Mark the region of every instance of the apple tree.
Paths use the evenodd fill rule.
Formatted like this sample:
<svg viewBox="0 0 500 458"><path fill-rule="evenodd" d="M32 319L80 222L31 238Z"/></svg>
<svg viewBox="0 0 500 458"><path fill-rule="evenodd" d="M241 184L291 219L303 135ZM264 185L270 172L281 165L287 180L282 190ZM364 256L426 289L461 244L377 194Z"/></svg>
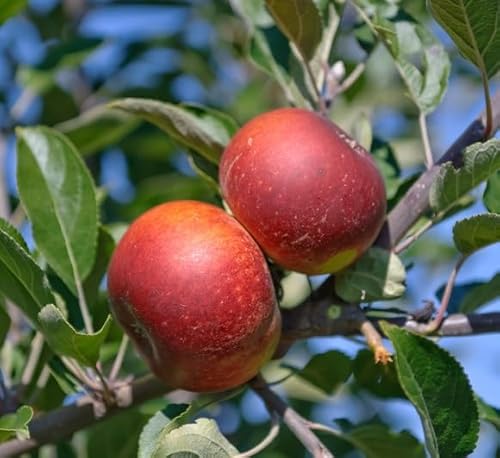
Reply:
<svg viewBox="0 0 500 458"><path fill-rule="evenodd" d="M499 305L500 177L500 95L496 78L500 65L500 0L276 0L184 1L0 0L0 387L0 456L67 457L251 457L433 457L500 456L500 410L498 362Z"/></svg>

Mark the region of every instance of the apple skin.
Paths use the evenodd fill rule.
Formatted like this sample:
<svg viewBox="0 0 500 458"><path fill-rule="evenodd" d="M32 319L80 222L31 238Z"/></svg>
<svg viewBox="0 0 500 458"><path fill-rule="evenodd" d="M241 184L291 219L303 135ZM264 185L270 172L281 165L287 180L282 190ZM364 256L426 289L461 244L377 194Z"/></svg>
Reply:
<svg viewBox="0 0 500 458"><path fill-rule="evenodd" d="M271 358L280 337L281 319L270 272L260 248L246 231L234 218L215 206L195 201L175 201L156 206L145 213L132 223L114 252L108 272L108 289L113 313L149 364L153 372L170 387L200 392L227 390L246 382L256 375L263 364Z"/></svg>
<svg viewBox="0 0 500 458"><path fill-rule="evenodd" d="M356 260L375 240L383 224L386 210L386 197L383 180L370 155L334 123L314 112L295 108L283 108L262 114L245 124L234 136L222 155L219 176L223 196L235 217L250 233L261 247L275 262L288 269L312 275L338 272Z"/></svg>

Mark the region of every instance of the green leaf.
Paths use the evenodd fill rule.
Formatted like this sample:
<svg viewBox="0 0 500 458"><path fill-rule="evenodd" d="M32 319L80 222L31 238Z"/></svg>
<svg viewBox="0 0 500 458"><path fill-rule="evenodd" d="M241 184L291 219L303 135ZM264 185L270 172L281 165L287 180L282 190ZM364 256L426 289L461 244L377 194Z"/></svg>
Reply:
<svg viewBox="0 0 500 458"><path fill-rule="evenodd" d="M386 425L379 423L373 423L356 427L348 432L342 435L344 438L365 454L366 458L397 458L401 457L410 458L425 458L425 451L423 445L413 436L408 431L402 431L397 433L390 430Z"/></svg>
<svg viewBox="0 0 500 458"><path fill-rule="evenodd" d="M373 133L370 119L365 113L361 113L357 118L352 129L352 135L355 140L364 148L368 151L371 149L373 140Z"/></svg>
<svg viewBox="0 0 500 458"><path fill-rule="evenodd" d="M500 5L499 1L483 0L429 0L429 6L432 13L438 22L451 37L464 57L468 59L489 77L494 76L500 68Z"/></svg>
<svg viewBox="0 0 500 458"><path fill-rule="evenodd" d="M314 55L314 53L321 40L323 26L319 12L313 0L266 0L266 4L277 25L286 37L294 44L305 59L310 60Z"/></svg>
<svg viewBox="0 0 500 458"><path fill-rule="evenodd" d="M400 297L405 293L405 281L406 275L404 266L398 256L390 252L377 247L372 247L354 264L336 275L335 286L336 293L343 299L348 302L370 302L376 300L388 300Z"/></svg>
<svg viewBox="0 0 500 458"><path fill-rule="evenodd" d="M110 315L100 330L92 334L87 334L76 331L74 327L68 322L61 311L54 304L48 304L39 312L39 318L44 335L49 345L55 353L73 358L87 366L94 367L98 360L100 348L107 336L112 322Z"/></svg>
<svg viewBox="0 0 500 458"><path fill-rule="evenodd" d="M391 199L395 197L403 181L400 177L401 171L400 167L396 158L395 152L390 144L376 137L371 142L371 146L370 150L378 168L384 179L387 199Z"/></svg>
<svg viewBox="0 0 500 458"><path fill-rule="evenodd" d="M100 226L98 235L97 250L94 265L92 269L83 284L84 291L86 300L90 306L94 305L97 301L99 289L103 278L106 272L111 257L115 247L115 242L112 236L104 226Z"/></svg>
<svg viewBox="0 0 500 458"><path fill-rule="evenodd" d="M460 168L456 169L451 162L444 164L441 168L438 175L430 188L430 204L434 211L444 212L451 208L459 198L473 189L500 168L500 140L496 139L492 139L484 143L476 143L466 148L463 154L463 164Z"/></svg>
<svg viewBox="0 0 500 458"><path fill-rule="evenodd" d="M187 424L176 429L165 435L160 438L157 448L151 456L153 458L164 458L177 456L208 457L231 457L238 454L238 450L221 434L215 421L207 418L201 418L196 420L194 424Z"/></svg>
<svg viewBox="0 0 500 458"><path fill-rule="evenodd" d="M409 400L413 403L419 414L423 425L428 451L433 458L460 458L466 456L474 450L478 436L479 425L477 407L469 381L461 366L451 355L427 338L419 336L387 323L381 323L383 331L393 343L396 353L395 363L401 385Z"/></svg>
<svg viewBox="0 0 500 458"><path fill-rule="evenodd" d="M500 296L500 273L496 273L488 282L476 284L474 288L470 289L463 298L459 306L458 310L463 313L470 313Z"/></svg>
<svg viewBox="0 0 500 458"><path fill-rule="evenodd" d="M6 306L4 297L0 296L0 348L2 348L6 337L9 331L11 323L11 319L5 308Z"/></svg>
<svg viewBox="0 0 500 458"><path fill-rule="evenodd" d="M487 213L474 216L457 222L453 228L453 236L456 247L465 255L468 256L474 252L488 245L496 243L500 241L500 214L492 213Z"/></svg>
<svg viewBox="0 0 500 458"><path fill-rule="evenodd" d="M113 101L109 106L138 116L154 124L163 130L175 140L181 144L196 151L210 161L217 164L226 145L237 129L236 123L228 116L215 110L195 105L180 106L149 99L130 98Z"/></svg>
<svg viewBox="0 0 500 458"><path fill-rule="evenodd" d="M500 213L500 171L498 171L490 176L487 182L486 188L483 197L483 201L488 211L495 213Z"/></svg>
<svg viewBox="0 0 500 458"><path fill-rule="evenodd" d="M234 12L240 16L245 22L249 30L252 31L256 27L270 27L273 23L272 19L265 7L265 0L254 0L250 1L246 0L228 0Z"/></svg>
<svg viewBox="0 0 500 458"><path fill-rule="evenodd" d="M96 195L92 179L89 172L75 148L61 133L46 127L18 129L18 153L17 176L20 197L27 214L33 225L33 232L37 247L50 265L72 291L76 291L75 281L81 281L85 279L94 264L96 249L98 225Z"/></svg>
<svg viewBox="0 0 500 458"><path fill-rule="evenodd" d="M2 231L11 237L25 252L29 254L29 249L24 239L19 231L11 224L6 220L0 217L0 231Z"/></svg>
<svg viewBox="0 0 500 458"><path fill-rule="evenodd" d="M15 413L5 415L0 418L0 442L3 442L13 437L17 437L19 439L28 439L30 436L28 425L33 416L33 411L31 407L24 405L19 408Z"/></svg>
<svg viewBox="0 0 500 458"><path fill-rule="evenodd" d="M27 0L0 0L0 25L5 22L9 18L18 14L25 8L27 4Z"/></svg>
<svg viewBox="0 0 500 458"><path fill-rule="evenodd" d="M375 363L373 352L366 349L359 351L353 362L353 372L356 382L363 388L379 397L386 398L406 398L399 382L394 365L384 365Z"/></svg>
<svg viewBox="0 0 500 458"><path fill-rule="evenodd" d="M476 401L478 406L479 414L479 418L492 424L500 432L500 409L493 407L485 402L483 399L476 395Z"/></svg>
<svg viewBox="0 0 500 458"><path fill-rule="evenodd" d="M34 326L38 326L38 313L43 306L54 301L54 300L44 273L35 262L21 242L22 238L20 234L11 226L3 222L0 226L0 279L0 292L7 298L20 308Z"/></svg>
<svg viewBox="0 0 500 458"><path fill-rule="evenodd" d="M440 103L447 88L450 66L449 57L441 43L434 38L422 25L417 23L410 17L403 12L391 19L376 15L372 22L367 18L372 29L381 39L395 61L398 70L409 92L410 97L421 111L426 114L432 112ZM414 64L416 56L420 56L421 64L420 69Z"/></svg>
<svg viewBox="0 0 500 458"><path fill-rule="evenodd" d="M282 89L288 101L294 105L303 108L310 108L311 104L309 103L301 92L296 83L286 71L276 62L266 37L261 31L256 30L253 35L249 43L248 56L249 60L258 68L273 78Z"/></svg>
<svg viewBox="0 0 500 458"><path fill-rule="evenodd" d="M352 361L347 355L339 351L334 350L313 356L304 368L294 374L307 381L328 395L333 393L339 386L346 382L352 372Z"/></svg>
<svg viewBox="0 0 500 458"><path fill-rule="evenodd" d="M83 113L77 117L56 125L55 128L65 134L83 156L88 155L98 152L106 147L117 143L134 130L141 122L137 117L128 114L122 111L110 109L104 106L98 106Z"/></svg>
<svg viewBox="0 0 500 458"><path fill-rule="evenodd" d="M151 458L153 455L161 434L163 430L171 420L165 413L163 409L151 417L142 430L139 440L138 453L137 458Z"/></svg>

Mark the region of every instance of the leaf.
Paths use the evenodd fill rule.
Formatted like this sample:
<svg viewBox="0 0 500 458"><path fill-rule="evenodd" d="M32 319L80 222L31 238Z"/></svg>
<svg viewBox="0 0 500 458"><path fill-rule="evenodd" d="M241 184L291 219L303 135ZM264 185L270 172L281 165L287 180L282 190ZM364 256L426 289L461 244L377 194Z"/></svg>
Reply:
<svg viewBox="0 0 500 458"><path fill-rule="evenodd" d="M257 67L273 78L282 89L288 101L297 107L306 108L310 108L311 106L299 89L296 83L286 71L276 62L266 37L261 31L255 31L249 43L248 55L248 59Z"/></svg>
<svg viewBox="0 0 500 458"><path fill-rule="evenodd" d="M479 418L492 424L500 432L500 409L493 407L485 402L483 399L476 395L476 401L478 406L479 414Z"/></svg>
<svg viewBox="0 0 500 458"><path fill-rule="evenodd" d="M391 199L395 197L400 186L404 182L400 178L401 170L394 151L390 144L376 137L371 142L371 146L370 150L376 164L384 179L387 199Z"/></svg>
<svg viewBox="0 0 500 458"><path fill-rule="evenodd" d="M468 59L489 77L494 76L500 68L500 5L499 1L483 0L429 0L429 5L431 12L438 22L451 37L464 57Z"/></svg>
<svg viewBox="0 0 500 458"><path fill-rule="evenodd" d="M18 14L25 8L27 4L27 0L0 0L0 25L5 22L9 18Z"/></svg>
<svg viewBox="0 0 500 458"><path fill-rule="evenodd" d="M76 291L75 281L81 281L85 279L94 264L96 249L98 225L96 195L92 179L89 172L75 148L61 133L46 127L18 129L18 153L17 176L20 197L27 214L33 225L33 232L37 247L46 259L48 263L72 291Z"/></svg>
<svg viewBox="0 0 500 458"><path fill-rule="evenodd" d="M474 216L457 222L453 228L453 236L456 247L465 255L468 256L474 252L488 245L496 243L500 241L500 214L492 213L487 213Z"/></svg>
<svg viewBox="0 0 500 458"><path fill-rule="evenodd" d="M293 42L301 54L305 59L310 60L314 55L314 53L321 40L322 34L322 21L318 10L313 0L266 0L267 7L279 28L288 39Z"/></svg>
<svg viewBox="0 0 500 458"><path fill-rule="evenodd" d="M84 282L83 287L86 299L90 307L96 303L100 286L107 269L110 259L115 247L115 243L113 237L104 226L100 226L99 229L96 256L95 261L91 271Z"/></svg>
<svg viewBox="0 0 500 458"><path fill-rule="evenodd" d="M61 311L54 304L48 304L39 312L39 318L44 335L49 345L55 353L73 358L85 365L91 367L95 366L99 358L99 351L108 334L112 321L110 315L100 330L92 334L87 334L76 331L74 327L68 322Z"/></svg>
<svg viewBox="0 0 500 458"><path fill-rule="evenodd" d="M0 294L0 348L2 348L6 337L9 331L11 323L11 319L5 308L6 304L5 303L5 299Z"/></svg>
<svg viewBox="0 0 500 458"><path fill-rule="evenodd" d="M20 243L21 235L11 226L3 222L0 226L0 279L0 292L18 306L36 328L38 325L38 313L43 306L54 301L52 294L50 291L47 280L44 273L35 262L24 246Z"/></svg>
<svg viewBox="0 0 500 458"><path fill-rule="evenodd" d="M413 436L408 431L395 432L391 431L386 425L379 423L373 423L359 426L341 435L348 441L365 454L366 458L396 458L404 456L406 458L425 458L425 451L423 445Z"/></svg>
<svg viewBox="0 0 500 458"><path fill-rule="evenodd" d="M194 150L213 163L217 164L226 145L237 129L236 123L228 116L220 112L205 107L194 105L180 106L149 99L129 98L112 102L108 107L119 109L138 116L154 124L163 130L175 140L185 146Z"/></svg>
<svg viewBox="0 0 500 458"><path fill-rule="evenodd" d="M234 12L240 16L245 22L251 31L254 27L269 27L273 24L273 20L265 8L265 0L254 0L250 1L246 0L228 0Z"/></svg>
<svg viewBox="0 0 500 458"><path fill-rule="evenodd" d="M490 176L487 182L486 188L483 197L483 201L488 211L495 213L500 213L500 171L498 171Z"/></svg>
<svg viewBox="0 0 500 458"><path fill-rule="evenodd" d="M369 151L371 148L373 140L373 133L370 119L365 113L361 113L357 118L352 129L352 135L355 140L364 148Z"/></svg>
<svg viewBox="0 0 500 458"><path fill-rule="evenodd" d="M384 365L375 363L372 350L363 349L358 352L353 362L353 373L356 381L361 387L378 396L384 398L405 398L405 395L399 383L394 365Z"/></svg>
<svg viewBox="0 0 500 458"><path fill-rule="evenodd" d="M165 413L163 409L151 417L142 430L139 441L137 458L151 458L153 455L161 434L163 430L171 420Z"/></svg>
<svg viewBox="0 0 500 458"><path fill-rule="evenodd" d="M0 442L3 442L13 437L16 437L21 440L30 438L30 434L28 425L33 416L33 411L31 407L25 405L20 407L19 407L15 413L5 415L0 418Z"/></svg>
<svg viewBox="0 0 500 458"><path fill-rule="evenodd" d="M313 356L304 368L294 374L307 381L328 395L333 394L334 391L348 379L352 372L352 361L347 355L339 351L334 350Z"/></svg>
<svg viewBox="0 0 500 458"><path fill-rule="evenodd" d="M13 239L25 252L29 254L29 249L26 242L21 234L11 223L4 219L0 217L0 230L2 231Z"/></svg>
<svg viewBox="0 0 500 458"><path fill-rule="evenodd" d="M496 273L488 282L476 284L463 298L458 309L461 313L470 313L477 310L477 309L500 296L500 273Z"/></svg>
<svg viewBox="0 0 500 458"><path fill-rule="evenodd" d="M98 152L106 147L117 143L125 137L137 127L140 123L139 119L122 111L110 109L103 106L98 106L83 113L77 117L56 125L55 128L67 136L82 155L89 155Z"/></svg>
<svg viewBox="0 0 500 458"><path fill-rule="evenodd" d="M381 39L396 63L397 68L409 92L410 97L421 111L426 114L432 112L440 103L447 88L450 66L449 57L441 43L434 38L422 25L417 23L403 11L392 19L378 15L368 24ZM420 69L414 64L416 56L420 56L421 64Z"/></svg>
<svg viewBox="0 0 500 458"><path fill-rule="evenodd" d="M419 414L423 425L427 447L431 457L448 458L460 458L466 456L474 450L478 436L479 425L477 407L469 381L461 366L451 355L427 338L413 334L401 328L381 322L382 329L392 342L396 352L396 367L401 385L409 400L413 403Z"/></svg>
<svg viewBox="0 0 500 458"><path fill-rule="evenodd" d="M211 457L231 457L238 454L238 450L221 434L215 421L207 418L200 418L195 421L195 423L182 426L161 437L157 448L151 458L164 458L176 456Z"/></svg>
<svg viewBox="0 0 500 458"><path fill-rule="evenodd" d="M377 247L372 247L354 264L336 275L335 286L336 293L343 299L348 302L369 302L383 299L388 300L397 298L403 295L405 291L405 281L406 275L404 266L398 256L390 252Z"/></svg>
<svg viewBox="0 0 500 458"><path fill-rule="evenodd" d="M437 176L430 189L430 204L434 211L445 212L462 196L470 191L495 172L500 168L500 140L496 139L492 139L484 143L476 143L466 148L463 154L463 164L460 168L456 169L451 162L444 164L441 168Z"/></svg>

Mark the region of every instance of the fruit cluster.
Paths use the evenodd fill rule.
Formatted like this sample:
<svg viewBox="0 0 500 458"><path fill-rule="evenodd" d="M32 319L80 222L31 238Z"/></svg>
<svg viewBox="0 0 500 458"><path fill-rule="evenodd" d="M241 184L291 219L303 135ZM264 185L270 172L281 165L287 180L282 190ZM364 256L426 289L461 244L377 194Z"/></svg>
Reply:
<svg viewBox="0 0 500 458"><path fill-rule="evenodd" d="M316 113L294 108L284 108L260 115L241 128L230 142L222 156L220 167L220 183L223 197L230 208L234 218L215 206L193 201L170 202L153 208L134 221L116 248L109 268L108 285L113 312L156 374L170 386L195 391L219 391L237 386L251 379L272 355L280 338L281 320L272 280L264 254L283 268L312 275L337 272L355 261L374 241L382 225L386 209L384 183L369 154L338 127Z"/></svg>

